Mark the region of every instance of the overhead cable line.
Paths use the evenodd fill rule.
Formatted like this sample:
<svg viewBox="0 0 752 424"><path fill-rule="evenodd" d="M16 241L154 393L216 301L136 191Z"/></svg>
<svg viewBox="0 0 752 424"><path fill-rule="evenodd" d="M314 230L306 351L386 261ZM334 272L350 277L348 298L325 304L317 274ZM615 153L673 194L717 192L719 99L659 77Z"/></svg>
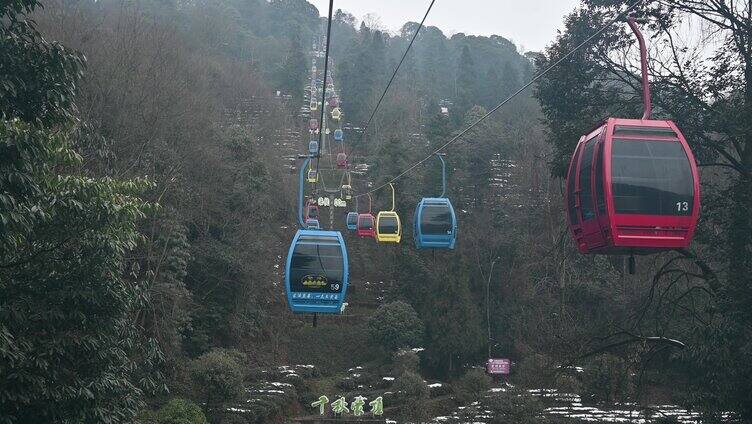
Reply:
<svg viewBox="0 0 752 424"><path fill-rule="evenodd" d="M433 151L424 158L413 164L392 179L366 192L354 195L353 197L361 197L373 193L382 189L393 183L458 140L469 131L486 119L495 112L524 91L564 61L601 34L612 25L621 19L644 0L637 0L614 18L574 48L561 57L546 69L535 76L527 83L470 125L441 146Z"/></svg>
<svg viewBox="0 0 752 424"><path fill-rule="evenodd" d="M322 177L319 173L319 164L320 160L323 135L323 129L322 131L323 121L325 116L324 111L324 105L326 101L326 87L329 57L329 53L331 29L333 12L333 4L334 0L330 0L329 5L326 37L325 58L323 79L322 84L322 105L320 113L319 130L318 144L319 148L316 153L316 173L317 179L314 183L314 193L316 192L318 181Z"/></svg>

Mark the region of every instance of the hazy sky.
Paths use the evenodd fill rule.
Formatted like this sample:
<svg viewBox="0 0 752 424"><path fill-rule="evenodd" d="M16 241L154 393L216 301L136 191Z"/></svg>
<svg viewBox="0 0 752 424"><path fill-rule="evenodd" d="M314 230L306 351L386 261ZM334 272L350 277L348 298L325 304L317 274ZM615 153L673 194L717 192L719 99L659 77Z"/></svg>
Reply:
<svg viewBox="0 0 752 424"><path fill-rule="evenodd" d="M460 32L475 35L486 35L497 34L509 39L526 50L541 50L555 38L557 29L562 29L564 16L578 5L580 0L436 0L425 24L438 27L447 35ZM368 13L376 14L385 28L393 32L399 29L407 21L420 22L431 0L334 0L334 10L340 8L351 13L360 20ZM327 15L329 0L307 0L318 8L321 15Z"/></svg>

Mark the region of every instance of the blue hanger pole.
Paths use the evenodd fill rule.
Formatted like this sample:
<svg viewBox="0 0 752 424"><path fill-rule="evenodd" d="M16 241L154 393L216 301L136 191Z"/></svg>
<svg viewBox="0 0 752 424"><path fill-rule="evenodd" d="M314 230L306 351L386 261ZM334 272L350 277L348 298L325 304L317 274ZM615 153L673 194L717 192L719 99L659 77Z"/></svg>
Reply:
<svg viewBox="0 0 752 424"><path fill-rule="evenodd" d="M439 159L441 163L442 169L442 191L440 196L438 196L442 198L445 196L446 188L446 169L445 162L441 155L437 153L437 156Z"/></svg>
<svg viewBox="0 0 752 424"><path fill-rule="evenodd" d="M299 194L298 198L299 202L298 214L298 221L301 228L304 229L306 228L304 223L303 214L304 187L304 182L305 174L311 159L309 156L303 163L300 169L299 178Z"/></svg>

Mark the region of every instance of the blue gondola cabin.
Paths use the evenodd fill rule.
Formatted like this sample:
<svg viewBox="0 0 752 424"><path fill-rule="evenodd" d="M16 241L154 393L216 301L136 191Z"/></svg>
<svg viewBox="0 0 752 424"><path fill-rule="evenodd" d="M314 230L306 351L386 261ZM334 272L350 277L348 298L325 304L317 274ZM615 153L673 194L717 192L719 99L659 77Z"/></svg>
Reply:
<svg viewBox="0 0 752 424"><path fill-rule="evenodd" d="M298 230L293 240L289 250L286 263L285 282L288 304L293 313L313 313L340 314L346 294L349 279L348 256L343 237L339 231Z"/></svg>

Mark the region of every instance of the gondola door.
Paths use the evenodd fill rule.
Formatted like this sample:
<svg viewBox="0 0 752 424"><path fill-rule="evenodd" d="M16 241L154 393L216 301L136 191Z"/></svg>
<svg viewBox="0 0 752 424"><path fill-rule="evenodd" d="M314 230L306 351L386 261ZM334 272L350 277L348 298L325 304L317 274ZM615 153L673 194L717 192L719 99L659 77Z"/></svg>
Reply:
<svg viewBox="0 0 752 424"><path fill-rule="evenodd" d="M573 235L580 251L584 253L590 250L590 242L596 233L601 233L596 218L593 190L593 160L595 147L603 128L599 128L591 133L584 142L580 142L571 165L567 183L570 188L571 198L567 199L570 210L569 214Z"/></svg>
<svg viewBox="0 0 752 424"><path fill-rule="evenodd" d="M594 170L595 147L600 137L600 132L586 140L580 163L580 169L577 194L579 200L581 227L580 243L585 243L589 251L597 246L602 239L598 222L598 217L595 212L595 180L596 178Z"/></svg>
<svg viewBox="0 0 752 424"><path fill-rule="evenodd" d="M587 250L595 250L605 245L604 233L601 227L609 221L604 208L603 187L604 181L602 153L604 146L603 130L589 139L585 144L580 166L579 181L580 186L579 192L581 220L582 240L587 246Z"/></svg>

